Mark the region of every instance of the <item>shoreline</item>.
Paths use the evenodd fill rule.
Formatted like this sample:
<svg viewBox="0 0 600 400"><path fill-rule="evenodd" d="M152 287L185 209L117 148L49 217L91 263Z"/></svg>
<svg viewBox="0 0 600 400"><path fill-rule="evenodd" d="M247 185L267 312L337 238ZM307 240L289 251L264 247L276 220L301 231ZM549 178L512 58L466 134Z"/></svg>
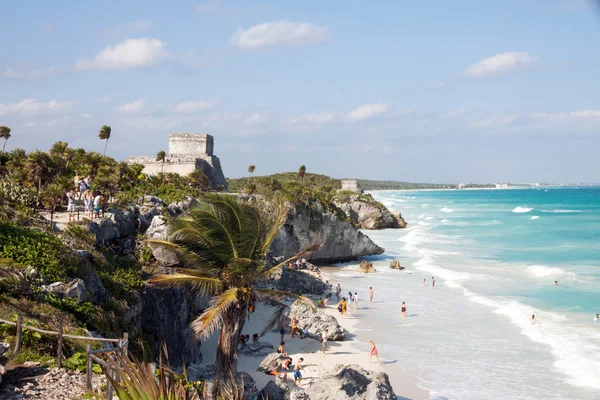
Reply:
<svg viewBox="0 0 600 400"><path fill-rule="evenodd" d="M397 362L381 358L381 366L374 360L369 364L369 344L357 339L356 328L360 321L360 306L356 313L349 312L348 318L340 318L337 311L336 305L333 301L326 309L318 309L334 317L347 332L346 341L328 341L326 353L322 355L320 342L309 338L301 339L297 338L291 339L288 330L284 338L285 344L285 350L294 360L300 357L304 358L305 370L301 388L311 385L313 381L328 374L335 365L340 364L344 365L355 364L367 370L386 373L398 399L403 400L425 400L430 398L430 393L418 386L420 379L405 372ZM240 355L238 361L238 370L249 373L255 381L257 389L261 389L270 381L274 381L275 377L256 370L264 358ZM260 304L242 329L244 334L260 333L264 327L264 323L270 316L270 307ZM267 342L273 344L276 349L280 339L278 331L271 331L260 338L260 342ZM321 270L324 280L328 280L333 272L341 267L330 266ZM203 359L203 364L209 364L215 361L213 352ZM288 373L288 386L291 391L294 387L292 373Z"/></svg>

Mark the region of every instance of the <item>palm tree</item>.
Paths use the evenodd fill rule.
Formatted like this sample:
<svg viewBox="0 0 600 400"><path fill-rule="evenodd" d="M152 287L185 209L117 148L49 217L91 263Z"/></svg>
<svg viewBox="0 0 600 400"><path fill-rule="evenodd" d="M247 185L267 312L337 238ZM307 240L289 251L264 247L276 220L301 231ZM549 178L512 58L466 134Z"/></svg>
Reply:
<svg viewBox="0 0 600 400"><path fill-rule="evenodd" d="M61 185L57 183L53 183L44 188L42 194L43 202L45 206L50 208L51 224L53 221L53 216L57 205L60 201L65 192Z"/></svg>
<svg viewBox="0 0 600 400"><path fill-rule="evenodd" d="M157 162L162 161L161 171L161 175L163 173L164 165L166 157L166 155L165 151L162 150L158 152L156 156L156 160Z"/></svg>
<svg viewBox="0 0 600 400"><path fill-rule="evenodd" d="M197 169L188 175L188 185L192 187L197 188L199 192L203 192L208 187L209 181L207 176L200 170Z"/></svg>
<svg viewBox="0 0 600 400"><path fill-rule="evenodd" d="M11 137L11 130L9 127L5 126L0 126L0 138L4 139L4 143L2 149L2 153L3 155L5 151L5 147L9 138Z"/></svg>
<svg viewBox="0 0 600 400"><path fill-rule="evenodd" d="M256 284L270 279L271 274L291 260L301 256L296 256L273 267L266 263L265 256L287 215L281 201L273 202L272 210L262 211L232 196L212 194L196 207L190 210L188 214L175 219L172 234L168 241L152 240L148 242L175 251L185 268L178 269L175 274L154 276L149 283L170 287L186 287L194 290L198 295L214 295L209 307L190 325L200 339L205 339L217 331L219 336L216 357L215 392L219 392L223 398L234 399L240 398L235 381L237 370L237 355L240 336L246 320L258 302L264 301L277 308L262 334L273 328L282 317L287 306L280 301L288 297L300 299L313 307L312 302L304 297L283 291L257 288Z"/></svg>
<svg viewBox="0 0 600 400"><path fill-rule="evenodd" d="M304 183L304 179L306 171L306 167L303 165L301 165L298 171L297 176L298 179L301 179L302 183Z"/></svg>
<svg viewBox="0 0 600 400"><path fill-rule="evenodd" d="M247 185L248 183L249 185L250 179L250 178L255 170L255 165L250 165L248 168L248 172L250 175L248 179Z"/></svg>
<svg viewBox="0 0 600 400"><path fill-rule="evenodd" d="M39 195L41 188L43 179L47 176L51 169L51 160L47 153L36 150L28 155L27 167L30 175L32 179L38 181L37 190Z"/></svg>
<svg viewBox="0 0 600 400"><path fill-rule="evenodd" d="M107 125L103 125L99 132L98 137L102 140L106 140L106 141L104 149L104 157L106 154L106 149L108 141L111 135L111 127Z"/></svg>

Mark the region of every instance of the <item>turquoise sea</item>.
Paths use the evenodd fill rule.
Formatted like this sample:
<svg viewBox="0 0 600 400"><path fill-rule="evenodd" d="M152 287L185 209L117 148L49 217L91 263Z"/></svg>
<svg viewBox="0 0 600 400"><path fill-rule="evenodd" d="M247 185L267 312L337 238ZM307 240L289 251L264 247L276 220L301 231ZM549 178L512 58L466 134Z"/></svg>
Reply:
<svg viewBox="0 0 600 400"><path fill-rule="evenodd" d="M400 211L411 227L403 230L365 231L373 240L387 250L384 255L370 258L380 273L367 277L358 273L356 263L347 264L333 279L352 290L366 291L372 285L379 300L361 311L360 317L367 320L358 336L360 341L376 340L382 354L406 371L422 379L421 386L431 391L432 398L463 399L600 399L600 321L593 322L594 315L600 312L600 187L540 187L531 189L416 191L378 191L371 194L389 208ZM408 270L400 272L388 269L390 259L399 259ZM398 308L403 300L407 302L409 315L405 320L399 318ZM537 323L533 326L528 318L536 314ZM431 276L436 278L436 288L431 287Z"/></svg>

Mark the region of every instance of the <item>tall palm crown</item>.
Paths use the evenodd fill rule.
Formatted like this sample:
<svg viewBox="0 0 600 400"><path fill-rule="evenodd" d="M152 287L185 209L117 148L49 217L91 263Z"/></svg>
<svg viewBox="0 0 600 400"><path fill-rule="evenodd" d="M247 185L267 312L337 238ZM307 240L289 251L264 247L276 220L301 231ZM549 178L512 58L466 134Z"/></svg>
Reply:
<svg viewBox="0 0 600 400"><path fill-rule="evenodd" d="M302 179L301 180L303 183L304 179L306 171L306 167L303 165L301 165L298 171L297 176L298 179Z"/></svg>
<svg viewBox="0 0 600 400"><path fill-rule="evenodd" d="M5 126L0 126L0 138L5 140L2 148L2 153L3 155L5 151L5 147L8 140L11 136L11 130L9 127Z"/></svg>
<svg viewBox="0 0 600 400"><path fill-rule="evenodd" d="M100 130L98 135L99 139L104 140L106 140L104 150L104 155L106 155L106 149L108 141L111 135L111 127L107 125L104 125Z"/></svg>
<svg viewBox="0 0 600 400"><path fill-rule="evenodd" d="M31 178L37 181L38 185L38 193L41 191L42 182L47 176L52 168L52 161L47 153L42 152L37 150L29 154L27 161L27 165Z"/></svg>
<svg viewBox="0 0 600 400"><path fill-rule="evenodd" d="M185 215L176 219L169 242L149 240L150 245L159 245L176 252L185 268L178 269L176 274L154 276L149 283L167 286L185 286L202 295L214 295L210 305L191 325L200 338L206 338L220 329L216 361L217 390L227 398L236 399L235 378L237 371L237 354L240 335L249 312L253 311L258 302L265 301L277 309L263 333L272 328L282 316L287 306L279 301L285 298L299 298L312 306L310 300L292 293L276 290L255 288L256 283L268 280L275 270L286 264L289 259L274 267L267 265L265 257L279 229L285 221L287 213L280 202L267 212L263 212L231 196L214 194L206 197L205 201Z"/></svg>
<svg viewBox="0 0 600 400"><path fill-rule="evenodd" d="M255 170L255 165L250 165L248 168L248 172L250 175L251 176ZM249 185L250 181L250 177L248 177L247 185Z"/></svg>
<svg viewBox="0 0 600 400"><path fill-rule="evenodd" d="M162 174L164 166L164 165L166 158L166 152L162 150L158 152L156 156L156 161L158 162L162 162L161 171Z"/></svg>

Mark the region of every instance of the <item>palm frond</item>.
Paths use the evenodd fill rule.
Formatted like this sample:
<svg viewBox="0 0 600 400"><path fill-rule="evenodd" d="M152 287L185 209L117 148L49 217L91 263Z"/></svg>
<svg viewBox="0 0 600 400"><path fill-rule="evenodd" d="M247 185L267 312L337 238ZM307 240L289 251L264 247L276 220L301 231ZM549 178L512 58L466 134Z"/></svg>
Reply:
<svg viewBox="0 0 600 400"><path fill-rule="evenodd" d="M274 273L279 269L283 267L290 262L292 262L313 252L320 248L322 244L319 242L311 245L307 247L302 251L283 261L272 267L268 269L265 269L262 275L263 279L269 279L270 275Z"/></svg>
<svg viewBox="0 0 600 400"><path fill-rule="evenodd" d="M264 327L260 334L261 337L276 327L283 317L286 311L290 307L280 302L276 301L272 301L268 304L276 309L271 316L266 322Z"/></svg>
<svg viewBox="0 0 600 400"><path fill-rule="evenodd" d="M309 306L313 310L317 309L312 301L307 297L290 292L280 290L272 289L255 289L259 301L277 301L279 302L286 299L291 298L302 301L304 303Z"/></svg>
<svg viewBox="0 0 600 400"><path fill-rule="evenodd" d="M238 288L231 288L212 299L209 308L204 311L197 319L192 322L191 327L200 339L210 337L222 324L225 316L232 306L235 306L238 301Z"/></svg>
<svg viewBox="0 0 600 400"><path fill-rule="evenodd" d="M170 275L157 275L151 278L148 283L163 287L189 287L200 295L212 295L218 293L223 287L222 281L218 278L186 274L177 273Z"/></svg>

